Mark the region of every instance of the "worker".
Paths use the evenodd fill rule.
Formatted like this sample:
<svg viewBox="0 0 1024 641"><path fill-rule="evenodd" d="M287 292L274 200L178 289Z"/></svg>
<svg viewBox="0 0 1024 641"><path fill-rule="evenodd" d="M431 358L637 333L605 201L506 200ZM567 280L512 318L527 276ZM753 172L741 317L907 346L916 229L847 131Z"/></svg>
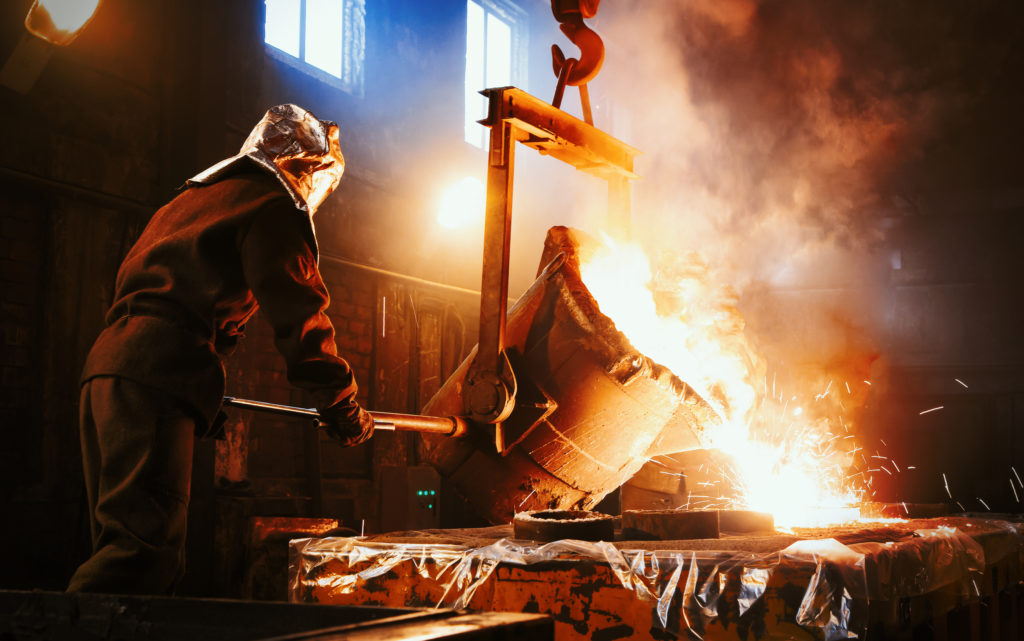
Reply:
<svg viewBox="0 0 1024 641"><path fill-rule="evenodd" d="M239 152L188 180L182 193L156 212L118 270L113 305L106 317L106 326L89 353L82 376L80 428L93 547L92 556L75 571L67 590L127 594L170 594L183 574L187 513L194 437L208 437L217 430L226 381L222 359L232 352L249 320L259 307L272 327L276 346L285 359L290 383L309 391L329 434L346 447L362 443L373 435L373 419L356 401L357 386L349 364L337 354L334 328L325 312L330 300L317 266L317 244L311 216L337 186L344 169L337 126L291 104L271 108L250 134Z"/></svg>

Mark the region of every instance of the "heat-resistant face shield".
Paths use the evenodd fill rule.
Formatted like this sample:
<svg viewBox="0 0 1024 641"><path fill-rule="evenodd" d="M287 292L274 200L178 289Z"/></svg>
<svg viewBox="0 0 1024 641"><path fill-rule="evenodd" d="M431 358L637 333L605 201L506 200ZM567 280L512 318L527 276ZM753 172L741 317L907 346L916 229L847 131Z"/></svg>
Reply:
<svg viewBox="0 0 1024 641"><path fill-rule="evenodd" d="M274 175L293 199L296 207L312 215L337 186L344 171L345 161L340 148L339 130L336 123L318 119L311 113L293 104L283 104L269 109L247 138L238 154L222 161L188 180L187 184L206 184L215 182L229 174L247 158Z"/></svg>

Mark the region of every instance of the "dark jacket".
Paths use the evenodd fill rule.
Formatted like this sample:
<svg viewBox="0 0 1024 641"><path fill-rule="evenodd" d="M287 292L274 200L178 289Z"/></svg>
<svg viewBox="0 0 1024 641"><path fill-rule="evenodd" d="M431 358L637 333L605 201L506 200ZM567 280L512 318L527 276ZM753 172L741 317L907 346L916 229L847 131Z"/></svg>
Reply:
<svg viewBox="0 0 1024 641"><path fill-rule="evenodd" d="M274 177L253 169L209 185L190 187L155 214L119 268L113 305L105 318L107 325L88 355L82 381L98 376L115 375L167 391L190 404L205 421L211 422L218 412L226 386L222 358L233 351L248 319L261 307L273 329L277 348L286 360L289 382L312 391L317 407L324 408L357 392L350 366L337 353L334 328L324 311L330 300L317 266L316 241L308 214L298 209Z"/></svg>

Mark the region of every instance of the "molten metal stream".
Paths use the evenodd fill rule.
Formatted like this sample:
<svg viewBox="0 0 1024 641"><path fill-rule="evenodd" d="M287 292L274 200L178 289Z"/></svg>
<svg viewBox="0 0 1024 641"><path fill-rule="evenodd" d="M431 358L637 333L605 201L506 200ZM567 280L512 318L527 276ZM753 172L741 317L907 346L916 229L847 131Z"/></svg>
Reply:
<svg viewBox="0 0 1024 641"><path fill-rule="evenodd" d="M760 386L757 364L762 363L744 337L744 321L736 306L737 296L731 289L716 286L708 268L693 258L655 274L644 251L637 246L607 240L581 261L581 277L602 310L639 351L666 367L708 399L724 421L705 432L709 446L727 454L735 463L722 473L737 496L720 498L693 488L697 505L751 509L771 513L780 527L817 526L859 520L859 505L866 489L855 486L845 471L858 447L841 415L830 415L832 396L842 392L832 387L795 395Z"/></svg>

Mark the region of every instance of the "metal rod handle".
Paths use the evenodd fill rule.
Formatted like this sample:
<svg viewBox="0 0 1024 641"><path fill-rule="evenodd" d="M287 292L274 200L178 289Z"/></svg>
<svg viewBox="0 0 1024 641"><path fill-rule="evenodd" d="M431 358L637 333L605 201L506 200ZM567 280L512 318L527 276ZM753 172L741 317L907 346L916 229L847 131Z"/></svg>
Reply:
<svg viewBox="0 0 1024 641"><path fill-rule="evenodd" d="M435 417L384 412L369 412L374 420L375 429L385 430L410 431L456 437L463 437L467 432L467 423L463 418L455 416L443 417ZM291 406L225 396L223 405L293 417L310 419L319 425L321 416L316 409Z"/></svg>

